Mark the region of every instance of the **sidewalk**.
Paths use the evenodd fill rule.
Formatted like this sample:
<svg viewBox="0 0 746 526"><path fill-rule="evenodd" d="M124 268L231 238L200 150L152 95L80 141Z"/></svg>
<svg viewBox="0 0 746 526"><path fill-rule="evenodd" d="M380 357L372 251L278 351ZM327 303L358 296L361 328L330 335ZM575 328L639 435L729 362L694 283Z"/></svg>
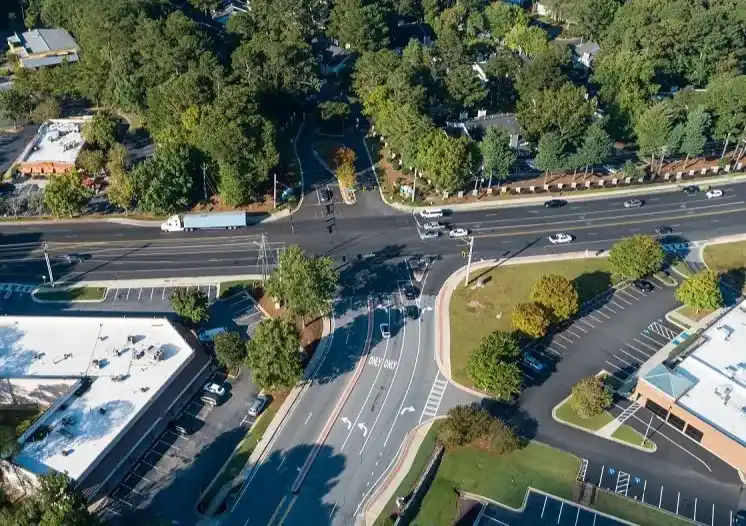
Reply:
<svg viewBox="0 0 746 526"><path fill-rule="evenodd" d="M133 280L94 280L72 281L56 281L55 289L61 289L85 287L99 287L106 288L115 287L124 288L145 287L149 288L154 287L180 287L206 285L214 285L218 283L233 281L261 281L263 275L259 274L240 274L238 275L216 276L204 276L169 278L149 278ZM45 290L52 290L52 287L45 287Z"/></svg>

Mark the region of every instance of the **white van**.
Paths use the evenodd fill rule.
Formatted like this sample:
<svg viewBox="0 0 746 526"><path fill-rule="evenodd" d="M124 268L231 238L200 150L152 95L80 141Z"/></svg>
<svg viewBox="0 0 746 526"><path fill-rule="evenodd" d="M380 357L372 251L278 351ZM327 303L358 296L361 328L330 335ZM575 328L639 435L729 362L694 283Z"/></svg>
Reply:
<svg viewBox="0 0 746 526"><path fill-rule="evenodd" d="M226 332L226 328L222 327L215 328L201 331L197 334L199 339L202 343L208 343L213 342L214 338L219 334Z"/></svg>

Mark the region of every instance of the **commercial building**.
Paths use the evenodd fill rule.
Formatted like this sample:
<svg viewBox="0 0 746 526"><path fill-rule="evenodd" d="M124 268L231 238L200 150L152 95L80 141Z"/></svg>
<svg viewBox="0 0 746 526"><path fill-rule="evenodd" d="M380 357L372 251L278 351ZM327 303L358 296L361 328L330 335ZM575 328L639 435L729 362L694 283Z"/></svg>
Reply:
<svg viewBox="0 0 746 526"><path fill-rule="evenodd" d="M732 309L700 335L698 339L668 365L657 365L639 380L635 391L638 402L665 420L671 425L737 469L746 473L746 302Z"/></svg>
<svg viewBox="0 0 746 526"><path fill-rule="evenodd" d="M18 35L17 33L7 39L11 53L15 54L21 67L35 69L46 66L58 65L64 61L75 62L79 60L77 43L65 29L53 28L55 29L34 29Z"/></svg>
<svg viewBox="0 0 746 526"><path fill-rule="evenodd" d="M200 388L204 372L209 372L209 361L192 334L164 318L17 317L9 316L0 319L0 370L3 378L0 389L0 411L37 404L42 414L19 438L20 451L12 462L34 476L53 471L68 473L86 497L94 498L112 488L117 482L111 478L124 474L129 466L128 459L139 456L142 442L147 447L155 434L161 432L180 396Z"/></svg>
<svg viewBox="0 0 746 526"><path fill-rule="evenodd" d="M77 158L84 144L84 140L81 133L82 127L90 117L78 117L65 119L55 119L48 121L41 126L37 134L23 152L18 163L18 171L25 175L44 175L67 172L74 169Z"/></svg>

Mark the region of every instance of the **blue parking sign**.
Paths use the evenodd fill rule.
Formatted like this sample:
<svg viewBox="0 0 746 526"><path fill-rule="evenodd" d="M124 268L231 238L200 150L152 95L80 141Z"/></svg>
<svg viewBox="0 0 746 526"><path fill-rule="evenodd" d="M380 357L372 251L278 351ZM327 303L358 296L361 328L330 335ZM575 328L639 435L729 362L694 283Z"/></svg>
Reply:
<svg viewBox="0 0 746 526"><path fill-rule="evenodd" d="M614 475L616 472L617 471L613 468L609 468L609 470L608 468L609 474Z"/></svg>
<svg viewBox="0 0 746 526"><path fill-rule="evenodd" d="M640 477L635 477L634 479L635 483L639 484L641 481Z"/></svg>

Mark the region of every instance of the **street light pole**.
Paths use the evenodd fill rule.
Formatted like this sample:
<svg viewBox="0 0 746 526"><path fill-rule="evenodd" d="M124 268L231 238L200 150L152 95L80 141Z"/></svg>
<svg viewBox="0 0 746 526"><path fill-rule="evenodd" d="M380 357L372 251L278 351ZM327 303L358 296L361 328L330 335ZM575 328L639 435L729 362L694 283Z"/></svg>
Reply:
<svg viewBox="0 0 746 526"><path fill-rule="evenodd" d="M468 286L470 275L472 258L474 241L474 237L472 235L469 242L469 249L467 267L466 275L464 285L465 287Z"/></svg>
<svg viewBox="0 0 746 526"><path fill-rule="evenodd" d="M274 174L273 201L273 206L276 210L277 206L277 199L276 195L277 191L277 174L275 170Z"/></svg>
<svg viewBox="0 0 746 526"><path fill-rule="evenodd" d="M52 270L50 261L47 250L48 246L46 242L43 244L44 258L45 256L46 265L48 270L50 283L53 288L55 285Z"/></svg>
<svg viewBox="0 0 746 526"><path fill-rule="evenodd" d="M414 174L414 180L413 184L412 199L410 200L415 201L416 189L417 169L415 167Z"/></svg>

